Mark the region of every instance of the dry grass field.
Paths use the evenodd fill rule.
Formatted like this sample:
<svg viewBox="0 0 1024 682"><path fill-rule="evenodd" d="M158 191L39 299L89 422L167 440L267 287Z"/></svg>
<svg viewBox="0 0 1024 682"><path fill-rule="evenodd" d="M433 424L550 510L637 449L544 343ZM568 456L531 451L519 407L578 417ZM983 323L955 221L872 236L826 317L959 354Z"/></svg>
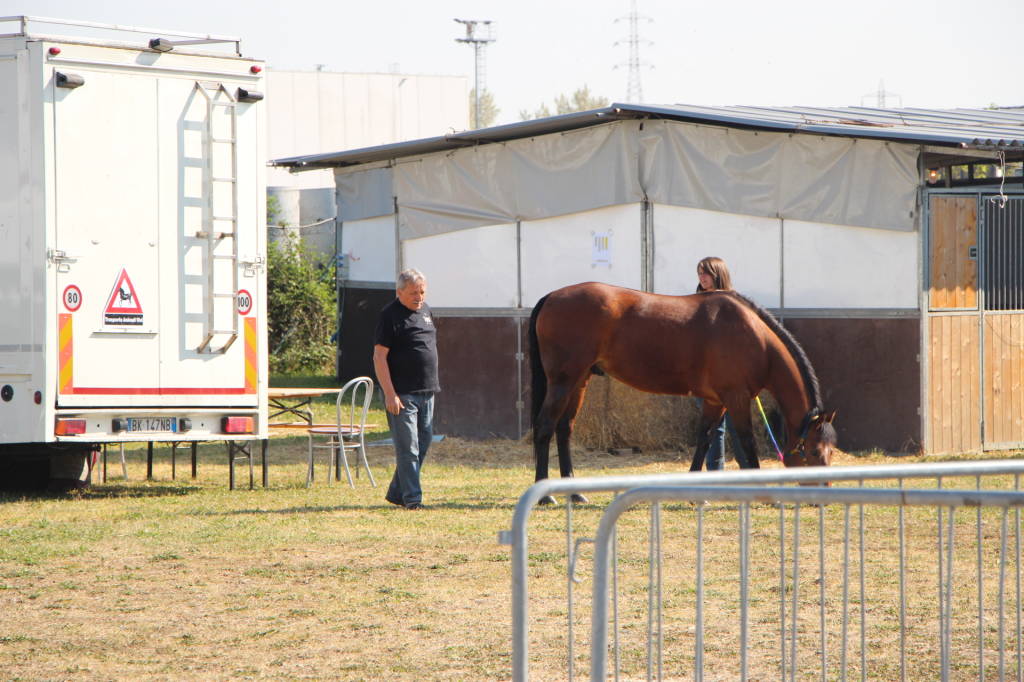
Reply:
<svg viewBox="0 0 1024 682"><path fill-rule="evenodd" d="M4 679L190 679L501 680L510 678L510 549L497 543L498 531L509 528L515 502L532 481L530 448L519 441L470 442L449 438L435 445L424 471L425 511L405 511L383 502L393 454L386 445L369 449L378 488L361 477L354 488L326 481L322 462L313 488L305 488L305 436L276 433L270 445L270 487L253 489L229 490L225 448L201 445L198 480L188 478L187 457L179 456L176 481L171 480L167 448L157 448L153 481L145 481L145 450L129 450L129 481L119 480L119 463L109 462L110 481L67 496L0 497L0 667ZM562 507L535 511L530 527L531 671L535 680L565 679L565 513ZM735 506L705 512L708 630L709 679L733 679L737 656ZM686 680L692 671L693 629L691 623L694 508L676 505L665 512L666 677ZM777 678L778 556L772 538L779 510L758 507L753 513L752 578L761 590L752 599L753 676L758 679ZM629 680L644 677L642 635L646 617L646 515L636 511L622 520L621 545L624 672ZM688 462L672 451L618 455L592 451L578 453L577 476L685 471ZM874 611L890 611L895 567L874 548L865 569ZM581 562L576 628L577 675L587 671L590 567ZM897 662L891 628L872 636L870 679L890 678ZM911 525L920 528L921 565L914 572L922 594L936 591L930 567L934 521L923 515ZM574 521L579 535L591 535L610 495L594 495L594 504L576 508ZM870 513L871 535L891 545L895 511ZM893 462L879 455L842 456L837 464ZM816 615L806 617L806 647L813 658ZM914 613L924 629L933 628L932 612L924 607ZM814 538L817 511L806 515L803 532ZM801 588L805 598L817 597L813 574ZM954 637L971 636L966 625ZM971 584L968 564L963 584Z"/></svg>

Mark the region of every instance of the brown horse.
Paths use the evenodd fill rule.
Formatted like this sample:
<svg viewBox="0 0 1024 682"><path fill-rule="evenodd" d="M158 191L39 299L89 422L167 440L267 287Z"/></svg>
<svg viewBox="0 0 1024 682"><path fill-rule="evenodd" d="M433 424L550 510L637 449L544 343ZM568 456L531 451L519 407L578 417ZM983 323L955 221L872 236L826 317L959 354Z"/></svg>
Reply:
<svg viewBox="0 0 1024 682"><path fill-rule="evenodd" d="M806 355L794 338L771 314L735 291L717 291L684 296L658 295L592 282L562 288L546 295L534 306L529 325L532 377L533 439L537 481L547 477L550 439L555 435L561 476L573 476L570 449L571 434L591 373L606 374L635 388L652 393L696 396L705 399L690 471L701 469L712 431L729 411L747 459L740 467L759 467L757 448L752 433L750 401L764 389L770 390L781 410L786 426L785 466L828 465L837 439L831 423L835 414L823 412L817 378ZM550 496L541 502L552 503Z"/></svg>

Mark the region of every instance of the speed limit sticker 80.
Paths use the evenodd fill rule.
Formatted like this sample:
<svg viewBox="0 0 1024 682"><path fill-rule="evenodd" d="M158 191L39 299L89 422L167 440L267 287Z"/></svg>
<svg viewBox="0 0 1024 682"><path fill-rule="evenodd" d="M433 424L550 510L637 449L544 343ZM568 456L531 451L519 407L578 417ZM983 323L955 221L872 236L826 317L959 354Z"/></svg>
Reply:
<svg viewBox="0 0 1024 682"><path fill-rule="evenodd" d="M236 296L238 313L242 315L246 315L251 311L253 302L251 293L243 289L238 291Z"/></svg>
<svg viewBox="0 0 1024 682"><path fill-rule="evenodd" d="M82 295L80 289L75 285L68 285L63 292L62 298L65 308L70 312L75 312L81 307L82 301Z"/></svg>

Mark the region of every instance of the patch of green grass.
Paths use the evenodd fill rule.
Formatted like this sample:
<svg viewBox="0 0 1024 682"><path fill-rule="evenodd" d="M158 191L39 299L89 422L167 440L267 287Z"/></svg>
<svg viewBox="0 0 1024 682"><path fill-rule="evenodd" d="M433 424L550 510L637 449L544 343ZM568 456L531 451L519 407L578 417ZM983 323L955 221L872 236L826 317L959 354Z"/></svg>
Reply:
<svg viewBox="0 0 1024 682"><path fill-rule="evenodd" d="M86 679L224 679L241 676L278 679L506 679L510 676L511 550L497 543L497 531L509 529L516 500L533 481L531 456L526 443L477 443L448 438L434 447L423 471L427 511L410 514L384 503L383 492L394 462L391 448L371 448L368 457L379 487L372 488L366 478L329 485L320 472L313 487L305 488L306 435L276 432L270 442L269 488L250 489L245 475L238 490L228 490L225 446L201 444L197 480L179 456L176 480L172 480L168 448L154 449L154 481L145 481L145 445L127 447L129 481L120 480L120 463L108 469L112 479L74 496L26 496L0 504L0 668L8 679L64 679L70 664ZM564 506L534 511L529 529L531 671L536 679L565 678L566 558ZM736 507L710 505L704 513L706 638L722 678L732 677L738 635ZM669 677L685 677L692 672L696 513L691 505L665 505L662 515ZM751 676L765 679L777 673L775 656L779 600L777 507L751 506ZM619 520L619 571L625 678L643 678L646 662L642 644L647 619L649 513L638 509ZM926 635L934 629L935 568L932 559L935 513L908 508L905 522L914 564L910 621ZM893 583L894 511L866 512L869 622L890 617ZM685 469L674 453L618 455L579 453L577 475L672 473ZM578 671L586 669L593 546L581 545L577 572L575 622ZM802 510L801 570L800 601L816 599L817 509ZM572 512L576 537L592 537L611 494L601 492ZM891 645L892 627L873 627L870 678L889 678ZM957 585L972 585L974 526L957 534ZM842 539L833 530L844 514L831 506L825 512L829 560L841 557ZM800 646L814 647L816 618L801 618ZM838 571L831 565L825 579L832 610L837 608ZM969 649L970 630L957 622L952 634L957 650ZM971 613L971 587L957 590L956 613ZM998 521L984 515L983 539L998 539ZM884 463L882 456L869 453L855 463ZM968 476L943 487L974 487ZM916 679L930 679L934 670L923 664ZM860 605L860 594L851 594L851 609ZM959 513L973 525L973 510ZM986 590L997 583L986 573ZM782 592L792 597L791 581Z"/></svg>

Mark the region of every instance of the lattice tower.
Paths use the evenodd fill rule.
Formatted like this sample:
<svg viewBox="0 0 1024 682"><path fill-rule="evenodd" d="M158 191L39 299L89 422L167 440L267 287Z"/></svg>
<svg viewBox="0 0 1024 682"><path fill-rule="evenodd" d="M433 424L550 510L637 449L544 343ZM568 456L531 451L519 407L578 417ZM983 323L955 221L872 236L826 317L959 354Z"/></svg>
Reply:
<svg viewBox="0 0 1024 682"><path fill-rule="evenodd" d="M481 94L486 86L486 46L496 40L493 34L493 25L491 20L469 20L456 18L455 21L464 25L466 32L465 37L456 39L456 42L472 45L474 52L474 128L480 128L480 102Z"/></svg>
<svg viewBox="0 0 1024 682"><path fill-rule="evenodd" d="M629 33L627 39L615 42L616 46L626 44L628 48L628 60L615 66L616 69L624 66L628 68L627 83L627 93L624 101L638 103L643 102L643 94L641 78L641 68L651 66L640 59L640 47L653 45L653 43L641 37L639 33L639 25L641 21L653 23L652 18L639 14L636 0L631 0L629 14L615 20L616 23L627 20L629 27Z"/></svg>

